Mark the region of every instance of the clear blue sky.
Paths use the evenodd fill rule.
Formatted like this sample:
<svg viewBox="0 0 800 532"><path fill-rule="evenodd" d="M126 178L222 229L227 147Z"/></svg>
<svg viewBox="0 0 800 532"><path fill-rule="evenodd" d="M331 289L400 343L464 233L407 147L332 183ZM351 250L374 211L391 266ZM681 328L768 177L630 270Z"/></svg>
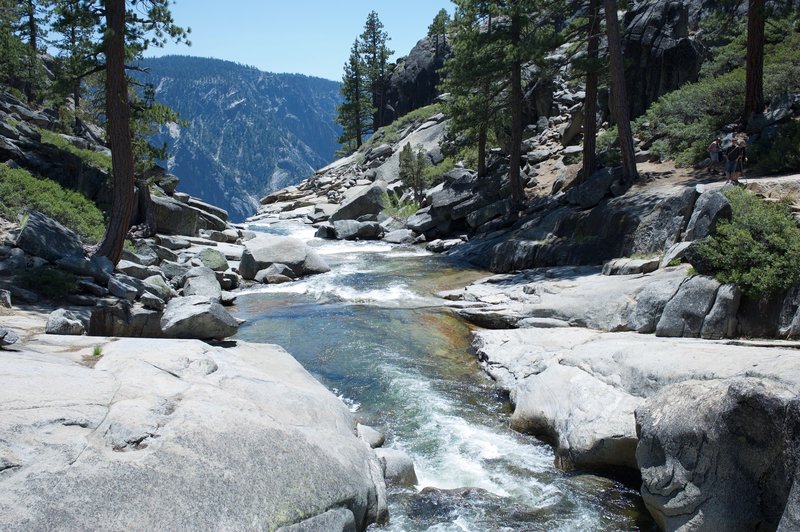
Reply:
<svg viewBox="0 0 800 532"><path fill-rule="evenodd" d="M436 13L444 7L452 14L455 6L448 0L229 0L224 2L208 0L174 0L172 7L173 16L178 25L191 28L191 47L171 44L164 48L148 50L147 56L174 54L219 58L254 66L264 71L298 73L336 80L341 80L342 69L354 40L361 33L368 13L373 10L377 12L390 38L389 47L395 51L393 58L407 54L418 40L425 36L428 27Z"/></svg>

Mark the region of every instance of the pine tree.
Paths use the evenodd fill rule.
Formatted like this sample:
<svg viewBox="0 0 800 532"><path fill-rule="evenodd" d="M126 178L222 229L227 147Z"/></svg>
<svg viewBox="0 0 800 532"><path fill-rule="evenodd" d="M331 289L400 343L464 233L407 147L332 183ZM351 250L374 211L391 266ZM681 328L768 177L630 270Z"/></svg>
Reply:
<svg viewBox="0 0 800 532"><path fill-rule="evenodd" d="M484 172L485 143L489 122L504 112L506 121L502 132L509 137L507 148L510 158L509 178L511 183L512 201L516 207L521 207L524 201L521 177L521 148L523 117L523 66L533 64L540 67L540 75L547 75L545 55L559 44L560 38L553 25L552 21L559 5L558 0L517 0L491 1L457 0L456 33L453 39L453 59L449 61L446 72L449 78L445 86L457 91L448 105L451 111L464 112L463 118L451 125L451 132L458 134L464 131L478 139L479 175ZM459 132L468 120L477 120ZM462 89L457 86L462 83L466 84ZM467 57L457 57L466 52Z"/></svg>
<svg viewBox="0 0 800 532"><path fill-rule="evenodd" d="M364 134L370 126L373 111L364 64L360 54L359 40L353 43L349 59L345 64L341 90L344 101L337 109L337 122L342 126L343 131L337 142L344 145L344 151L349 152L353 151L361 146Z"/></svg>
<svg viewBox="0 0 800 532"><path fill-rule="evenodd" d="M386 104L386 96L389 73L388 58L395 52L388 48L386 44L389 39L388 34L375 11L370 11L360 41L361 56L364 64L368 90L371 95L371 101L373 109L373 118L368 132L372 133L385 124L384 119Z"/></svg>
<svg viewBox="0 0 800 532"><path fill-rule="evenodd" d="M132 8L128 12L125 0L96 0L100 3L93 6L96 12L103 15L106 25L99 27L103 40L103 50L106 68L105 97L108 142L112 152L112 205L105 235L95 254L107 257L115 264L119 261L134 205L135 163L131 130L131 106L125 67L128 59L137 58L150 46L161 46L169 39L186 42L188 32L175 24L169 9L170 0L128 0Z"/></svg>
<svg viewBox="0 0 800 532"><path fill-rule="evenodd" d="M488 133L503 108L502 96L507 86L506 78L499 73L498 65L502 63L503 54L502 43L494 37L494 18L486 3L481 4L468 0L457 0L457 9L453 21L452 54L445 63L444 70L445 75L441 88L442 92L447 93L446 108L449 119L447 139L450 152L463 145L476 145L478 153L478 176L486 175L486 157Z"/></svg>
<svg viewBox="0 0 800 532"><path fill-rule="evenodd" d="M399 176L404 183L411 188L414 194L415 200L418 204L422 204L424 190L426 186L425 175L425 171L429 163L426 153L421 145L417 147L416 154L410 143L406 143L402 149L399 156Z"/></svg>
<svg viewBox="0 0 800 532"><path fill-rule="evenodd" d="M437 13L428 29L428 36L433 40L434 46L434 52L436 56L441 55L443 47L446 43L447 35L447 29L450 23L450 17L446 9L443 8Z"/></svg>
<svg viewBox="0 0 800 532"><path fill-rule="evenodd" d="M18 78L19 74L22 70L23 58L25 51L25 47L17 34L22 11L17 0L0 0L0 81L9 85L13 85L14 80Z"/></svg>
<svg viewBox="0 0 800 532"><path fill-rule="evenodd" d="M81 108L84 78L100 69L97 58L101 50L93 38L93 33L98 24L97 16L93 10L87 9L85 0L57 0L55 4L53 30L59 37L52 42L53 46L59 53L59 70L56 80L56 91L63 96L71 96L74 109L74 122L73 129L76 135L82 131Z"/></svg>

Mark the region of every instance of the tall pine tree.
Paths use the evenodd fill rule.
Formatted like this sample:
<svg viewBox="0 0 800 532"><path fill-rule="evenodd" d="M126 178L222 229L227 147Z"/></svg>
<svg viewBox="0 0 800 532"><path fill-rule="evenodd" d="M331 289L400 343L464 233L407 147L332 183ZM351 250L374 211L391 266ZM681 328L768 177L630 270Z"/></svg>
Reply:
<svg viewBox="0 0 800 532"><path fill-rule="evenodd" d="M377 12L371 11L367 18L361 38L361 55L364 63L367 85L371 95L373 111L373 118L369 133L373 133L380 127L385 125L386 95L388 86L389 70L388 58L395 52L388 48L386 44L389 39L388 34L378 16Z"/></svg>
<svg viewBox="0 0 800 532"><path fill-rule="evenodd" d="M372 116L371 94L369 93L365 69L359 50L360 45L357 38L351 48L350 56L344 67L341 91L344 101L337 109L337 122L342 126L343 130L338 142L343 145L343 151L348 152L356 150L362 145L363 135L369 129Z"/></svg>

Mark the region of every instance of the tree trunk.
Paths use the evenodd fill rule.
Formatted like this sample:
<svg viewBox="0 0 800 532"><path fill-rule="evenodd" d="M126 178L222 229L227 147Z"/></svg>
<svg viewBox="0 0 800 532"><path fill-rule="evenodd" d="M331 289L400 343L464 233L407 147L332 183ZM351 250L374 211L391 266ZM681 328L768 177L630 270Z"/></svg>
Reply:
<svg viewBox="0 0 800 532"><path fill-rule="evenodd" d="M487 174L486 160L487 131L485 125L480 129L478 136L478 166L477 170L478 174L478 177L483 177Z"/></svg>
<svg viewBox="0 0 800 532"><path fill-rule="evenodd" d="M30 41L29 42L29 51L30 55L28 67L28 74L29 78L25 86L25 93L28 104L32 104L34 100L35 96L34 82L36 74L36 66L38 46L36 16L36 9L33 0L26 1L27 16L27 23Z"/></svg>
<svg viewBox="0 0 800 532"><path fill-rule="evenodd" d="M155 210L146 179L140 178L135 180L138 201L137 206L137 212L140 223L141 229L136 236L139 238L149 238L157 233L157 226L155 216Z"/></svg>
<svg viewBox="0 0 800 532"><path fill-rule="evenodd" d="M509 176L512 195L512 203L515 209L520 209L523 205L523 190L520 173L522 132L522 95L521 62L519 58L515 58L511 65L511 113L512 117L510 147L510 171ZM511 44L516 49L519 45L521 28L520 27L520 19L518 15L513 15L511 23Z"/></svg>
<svg viewBox="0 0 800 532"><path fill-rule="evenodd" d="M746 86L745 105L743 115L743 124L748 124L754 114L762 113L764 109L763 80L763 72L765 32L764 0L749 0L748 11L746 70Z"/></svg>
<svg viewBox="0 0 800 532"><path fill-rule="evenodd" d="M599 0L589 0L589 14L586 82L586 96L584 106L583 153L583 173L582 180L587 180L594 172L596 165L597 102L598 82L597 64L598 58L600 22L599 15Z"/></svg>
<svg viewBox="0 0 800 532"><path fill-rule="evenodd" d="M111 210L105 235L96 253L110 259L115 265L119 260L130 223L133 206L134 182L134 163L129 122L130 114L125 66L125 0L104 0L107 28L104 40L104 50L106 57L106 99L107 133L112 154L113 189Z"/></svg>
<svg viewBox="0 0 800 532"><path fill-rule="evenodd" d="M629 103L627 99L619 24L617 16L617 0L604 0L605 15L606 21L610 64L612 101L615 120L617 124L622 166L622 179L625 186L630 186L638 177L635 160L635 154L632 133L630 123Z"/></svg>
<svg viewBox="0 0 800 532"><path fill-rule="evenodd" d="M354 114L355 128L354 128L356 139L356 149L360 148L362 144L362 129L361 90L361 85L357 78L355 85L356 87L354 93L354 107L355 111ZM356 77L361 74L356 73Z"/></svg>

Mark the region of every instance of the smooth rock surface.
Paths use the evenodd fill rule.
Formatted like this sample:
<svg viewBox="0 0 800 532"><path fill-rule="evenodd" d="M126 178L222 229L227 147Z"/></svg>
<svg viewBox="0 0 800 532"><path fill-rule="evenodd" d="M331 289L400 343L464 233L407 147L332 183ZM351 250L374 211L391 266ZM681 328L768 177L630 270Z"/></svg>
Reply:
<svg viewBox="0 0 800 532"><path fill-rule="evenodd" d="M271 530L301 522L341 507L352 514L357 531L386 518L385 488L376 457L352 432L353 420L347 408L279 347L240 343L230 348L213 347L197 341L127 339L102 342L102 356L93 369L72 362L70 355L28 351L6 354L0 381L0 399L4 412L0 419L4 443L0 456L6 467L0 479L0 528L7 530L89 530L103 528L166 530L258 529ZM89 343L83 352L91 354Z"/></svg>

